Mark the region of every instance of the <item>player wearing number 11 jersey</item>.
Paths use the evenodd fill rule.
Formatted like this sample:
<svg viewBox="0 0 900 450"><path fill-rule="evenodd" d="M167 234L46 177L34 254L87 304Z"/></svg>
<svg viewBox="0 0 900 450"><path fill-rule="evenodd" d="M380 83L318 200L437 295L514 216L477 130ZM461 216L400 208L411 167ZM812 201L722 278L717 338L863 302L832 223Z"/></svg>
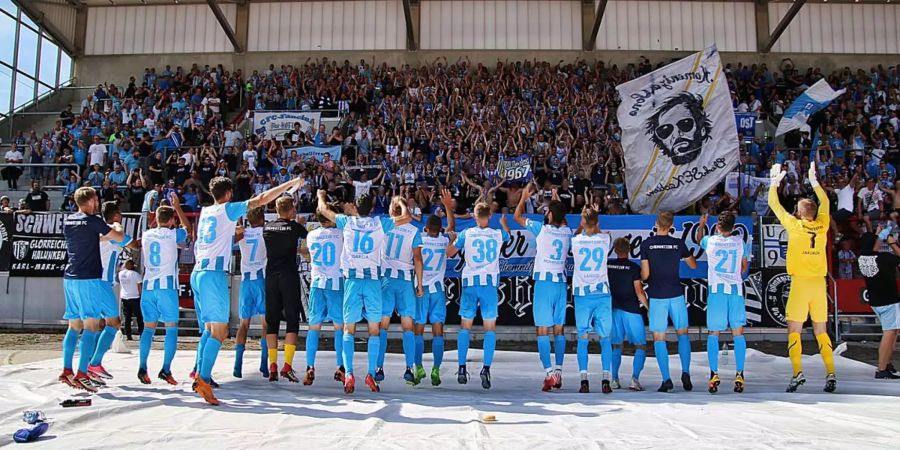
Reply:
<svg viewBox="0 0 900 450"><path fill-rule="evenodd" d="M452 258L460 251L464 251L465 265L462 272L463 285L459 311L461 319L461 328L458 335L458 365L457 382L465 385L468 381L468 374L466 366L471 330L476 313L479 306L485 332L483 340L484 366L480 375L483 389L491 388L490 367L492 363L496 344L496 321L498 312L499 260L501 248L510 237L505 215L501 215L500 224L504 230L493 229L489 225L492 214L489 204L481 202L475 205L474 211L476 226L461 231L446 255Z"/></svg>
<svg viewBox="0 0 900 450"><path fill-rule="evenodd" d="M815 164L810 167L808 178L819 202L818 210L812 199L802 199L797 206L797 217L789 214L779 202L777 190L786 173L782 171L781 165L775 164L770 171L769 205L785 229L788 237L787 260L787 272L791 277L791 287L786 306L786 317L788 324L788 349L794 375L786 391L793 392L805 382L801 367L802 347L800 332L808 316L813 322L813 329L827 373L824 391L833 393L836 388L836 381L832 350L832 343L826 331L827 319L827 304L825 276L827 272L826 247L830 222L829 199L816 178Z"/></svg>

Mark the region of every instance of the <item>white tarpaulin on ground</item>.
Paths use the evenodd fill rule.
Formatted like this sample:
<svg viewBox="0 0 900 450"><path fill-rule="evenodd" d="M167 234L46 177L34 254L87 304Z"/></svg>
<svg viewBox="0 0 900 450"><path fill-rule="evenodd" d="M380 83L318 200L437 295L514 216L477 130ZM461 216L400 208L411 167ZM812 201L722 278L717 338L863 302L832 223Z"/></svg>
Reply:
<svg viewBox="0 0 900 450"><path fill-rule="evenodd" d="M715 186L739 161L739 151L735 120L729 91L718 52L714 45L702 51L639 78L616 86L622 101L618 108L617 117L622 130L622 140L626 169L626 184L632 209L643 214L654 214L662 210L678 211L694 202Z"/></svg>
<svg viewBox="0 0 900 450"><path fill-rule="evenodd" d="M315 133L318 129L321 116L321 112L303 111L253 111L253 133L268 139L278 139L293 130L295 123L300 123L301 131L309 135Z"/></svg>
<svg viewBox="0 0 900 450"><path fill-rule="evenodd" d="M748 350L745 374L748 386L743 394L732 393L733 353L722 357L719 369L723 382L717 395L705 392L706 352L692 354L695 391L683 392L677 378L675 391L667 394L654 392L661 380L654 359L649 357L641 378L648 392L615 391L608 395L600 394L600 357L594 352L590 360L592 394L578 394L579 378L574 355L567 355L562 391L540 392L543 373L536 353L498 352L492 367L494 388L483 391L477 377L481 364L481 351L470 350L469 372L475 377L466 385L456 384L456 351L446 351L442 386L435 388L429 382L414 388L403 383L403 355L389 353L385 369L387 377L380 393L369 392L359 375L356 394L348 397L331 378L335 355L322 351L318 358L318 377L312 386L263 380L255 370L259 363L259 350L244 353L244 379L232 378L233 351L222 350L213 376L222 386L215 392L223 405L210 408L191 389L187 375L194 361L194 351L178 350L172 371L181 384L171 387L153 377L153 385L140 385L135 376L139 357L135 355L107 354L104 365L115 377L107 388L92 396L93 406L63 409L57 404L64 399L83 395L57 382L60 361L54 360L0 368L0 446L11 445L12 432L23 426L22 410L42 409L53 423L45 436L26 448L161 448L170 449L315 448L444 449L657 448L661 449L766 448L852 449L897 448L900 431L900 382L873 379L874 367L835 355L839 391L833 395L821 392L825 373L819 356L803 356L807 384L794 394L784 393L791 371L789 360ZM154 348L148 363L152 374L159 369L163 352ZM620 372L624 384L631 374L632 358L625 356ZM669 357L673 375L679 372L678 354ZM365 352L357 352L356 364L365 367ZM425 367L431 370L431 354L425 353ZM294 362L302 368L304 356L299 352ZM486 415L495 415L496 422L484 422Z"/></svg>

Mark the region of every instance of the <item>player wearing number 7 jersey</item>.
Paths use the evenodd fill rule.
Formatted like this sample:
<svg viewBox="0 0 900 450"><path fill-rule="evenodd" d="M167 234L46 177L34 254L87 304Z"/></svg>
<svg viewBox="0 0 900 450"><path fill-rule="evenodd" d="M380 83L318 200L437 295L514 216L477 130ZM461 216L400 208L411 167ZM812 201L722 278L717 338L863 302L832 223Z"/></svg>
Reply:
<svg viewBox="0 0 900 450"><path fill-rule="evenodd" d="M259 370L264 378L269 378L269 372L267 362L266 324L265 320L266 308L266 296L265 269L267 262L267 254L263 236L265 221L263 208L255 208L248 211L247 216L249 226L237 229L235 239L238 243L241 255L241 279L239 297L239 315L240 323L236 337L234 370L232 375L237 378L242 378L242 365L246 342L251 320L254 316L261 316L262 337L260 341L261 351Z"/></svg>
<svg viewBox="0 0 900 450"><path fill-rule="evenodd" d="M145 322L145 327L140 339L138 379L144 384L151 384L147 371L147 361L158 322L165 323L164 360L158 377L171 385L178 385L171 373L171 364L177 348L179 309L178 255L177 246L186 242L189 232L189 223L180 206L177 194L171 193L170 198L171 206L160 206L156 212L156 227L145 232L142 237L142 253L144 270L141 309ZM175 230L176 214L181 226Z"/></svg>
<svg viewBox="0 0 900 450"><path fill-rule="evenodd" d="M716 228L717 234L705 237L707 215L703 215L698 225L697 236L701 246L706 251L708 264L708 284L707 317L708 338L707 347L710 375L708 390L711 394L717 392L720 381L718 374L719 342L719 333L730 328L733 337L736 365L735 392L743 392L744 386L743 370L746 352L746 341L743 335L743 327L746 322L746 316L742 274L747 268L746 248L741 236L732 234L735 222L735 215L729 212L722 212L718 217Z"/></svg>
<svg viewBox="0 0 900 450"><path fill-rule="evenodd" d="M771 182L768 195L769 205L785 229L788 237L787 260L787 272L791 277L791 287L786 306L786 317L788 324L788 349L794 375L786 391L793 392L805 382L801 366L802 348L800 333L808 316L813 322L813 329L827 373L824 391L833 393L836 388L836 381L832 350L832 343L826 331L827 319L827 304L825 276L827 272L826 246L830 221L829 199L816 178L815 165L810 166L808 177L819 202L818 210L812 199L802 199L797 206L797 217L790 215L779 202L777 190L786 173L782 171L781 165L775 164L770 171Z"/></svg>
<svg viewBox="0 0 900 450"><path fill-rule="evenodd" d="M525 205L530 199L534 187L530 183L521 197L514 214L514 220L535 235L536 245L533 272L535 282L534 291L541 294L534 296L533 309L534 322L537 329L537 339L539 355L545 374L542 390L546 392L554 388L559 389L562 384L562 366L564 359L566 343L564 333L567 300L566 263L573 231L565 224L565 205L560 202L554 189L554 197L548 207L547 224L525 218ZM555 367L551 366L550 351L551 347L549 332L552 327L554 336Z"/></svg>
<svg viewBox="0 0 900 450"><path fill-rule="evenodd" d="M385 234L395 227L409 223L411 218L405 204L401 205L401 216L393 218L374 218L369 216L373 206L373 198L365 194L356 200L356 210L358 216L336 214L326 206L326 191L319 189L317 212L336 225L343 233L343 247L341 253L341 268L345 278L343 314L344 326L343 346L344 362L347 372L344 383L344 391L349 394L355 391L355 379L353 372L354 339L357 322L362 320L364 311L367 320L369 336L367 344L368 370L365 383L373 391L377 393L380 389L374 378L378 357L380 353L380 322L382 318L382 287L379 276Z"/></svg>
<svg viewBox="0 0 900 450"><path fill-rule="evenodd" d="M209 190L216 204L202 208L200 215L195 252L196 263L191 276L191 284L198 313L198 321L204 324L204 330L198 346L198 361L199 375L195 380L194 389L211 405L219 405L210 384L212 371L222 343L227 338L230 307L229 290L227 284L227 275L230 268L233 243L237 223L250 209L265 205L274 200L289 189L302 185L304 178L297 178L266 191L244 202L231 202L233 194L233 182L227 177L215 177L210 182Z"/></svg>
<svg viewBox="0 0 900 450"><path fill-rule="evenodd" d="M498 308L499 264L500 252L504 243L511 239L505 215L501 215L500 222L503 230L491 229L489 225L492 214L490 206L480 201L474 208L476 226L461 231L454 243L448 250L447 256L452 258L460 251L464 251L465 265L462 272L463 284L459 310L461 321L461 328L458 335L458 364L457 381L461 384L468 383L468 374L466 366L471 330L476 313L479 306L485 332L483 340L484 366L480 374L482 387L488 390L491 386L490 367L492 363L496 344L496 323Z"/></svg>

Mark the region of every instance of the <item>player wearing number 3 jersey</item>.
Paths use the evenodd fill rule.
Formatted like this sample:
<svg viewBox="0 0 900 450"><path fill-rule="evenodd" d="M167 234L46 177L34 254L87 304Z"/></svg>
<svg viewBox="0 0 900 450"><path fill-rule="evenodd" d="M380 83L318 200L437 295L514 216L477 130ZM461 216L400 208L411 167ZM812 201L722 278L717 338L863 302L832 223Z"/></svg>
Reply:
<svg viewBox="0 0 900 450"><path fill-rule="evenodd" d="M791 277L791 287L786 307L786 316L788 323L788 348L793 370L793 377L787 389L791 393L805 382L801 367L802 347L800 333L808 316L813 322L813 329L827 373L825 391L832 392L836 389L836 383L831 340L826 332L827 314L827 304L825 276L827 272L826 248L830 221L829 199L817 179L814 165L810 168L808 177L819 202L818 209L811 199L803 199L797 205L797 217L790 215L779 202L777 189L786 174L777 163L770 171L771 182L768 195L769 205L785 229L788 237L787 262L787 272Z"/></svg>
<svg viewBox="0 0 900 450"><path fill-rule="evenodd" d="M564 330L567 300L566 264L572 237L572 231L565 223L565 206L558 198L555 191L548 209L547 224L525 218L525 203L530 200L534 185L528 184L514 213L514 220L535 235L536 245L533 274L535 280L533 310L534 322L537 329L537 339L539 355L545 374L542 390L546 392L552 389L560 389L562 385L562 368L565 352L565 341ZM551 366L549 332L552 326L554 337L555 367Z"/></svg>
<svg viewBox="0 0 900 450"><path fill-rule="evenodd" d="M491 388L490 367L492 363L496 344L496 336L495 332L498 306L498 293L500 266L499 259L503 243L511 239L505 215L501 215L500 224L504 230L493 229L489 225L492 214L489 204L481 202L475 205L474 213L477 226L463 230L457 237L454 244L448 251L447 256L452 258L460 251L464 252L465 265L462 272L463 284L460 306L461 328L458 335L458 358L459 366L457 374L457 383L466 384L468 380L466 364L471 331L476 312L479 306L485 332L483 341L484 365L480 375L483 389Z"/></svg>

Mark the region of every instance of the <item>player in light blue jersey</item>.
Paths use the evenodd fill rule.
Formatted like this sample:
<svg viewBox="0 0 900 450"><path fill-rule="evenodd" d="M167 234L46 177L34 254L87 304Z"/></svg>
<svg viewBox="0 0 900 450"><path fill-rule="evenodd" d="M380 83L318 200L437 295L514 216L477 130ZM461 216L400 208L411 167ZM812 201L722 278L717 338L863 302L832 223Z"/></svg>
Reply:
<svg viewBox="0 0 900 450"><path fill-rule="evenodd" d="M505 215L501 215L500 222L503 230L492 229L489 224L492 215L491 206L479 201L474 208L475 221L477 226L463 230L456 238L453 246L449 247L447 256L452 258L460 251L464 253L465 265L462 272L463 289L459 311L461 319L461 328L458 335L458 363L457 380L459 384L466 384L469 377L466 366L471 330L476 313L480 309L484 331L483 345L484 357L484 366L480 373L482 387L488 390L491 386L491 377L490 370L496 345L496 321L498 313L498 292L500 273L499 259L503 245L510 240L510 234Z"/></svg>
<svg viewBox="0 0 900 450"><path fill-rule="evenodd" d="M156 227L146 231L142 238L142 252L144 270L141 309L145 322L145 327L140 338L138 380L144 384L150 384L151 380L148 375L148 358L157 325L160 321L165 324L164 358L158 378L173 386L178 384L171 372L171 364L177 348L179 311L178 246L186 243L190 232L189 223L181 207L177 194L173 192L169 198L171 206L160 206L156 211ZM176 215L182 226L176 229Z"/></svg>
<svg viewBox="0 0 900 450"><path fill-rule="evenodd" d="M229 290L227 284L227 275L230 269L233 243L237 222L246 215L247 210L268 204L288 190L301 185L306 181L302 178L297 178L266 191L244 202L232 202L233 192L233 182L227 177L215 177L210 182L210 191L216 203L201 209L195 252L196 263L191 276L191 284L198 316L198 322L203 324L204 328L197 351L199 375L195 380L193 389L212 405L218 405L211 383L212 372L222 343L227 338L230 309Z"/></svg>
<svg viewBox="0 0 900 450"><path fill-rule="evenodd" d="M312 385L313 379L308 375L315 372L315 363L322 323L331 320L334 330L334 343L337 368L334 375L334 380L344 384L346 371L343 361L343 345L344 341L343 320L343 279L340 267L341 256L343 247L343 233L337 229L334 222L317 212L316 217L321 226L307 235L307 243L311 269L311 278L309 292L309 329L306 340L307 375L304 380L304 385ZM335 207L329 206L333 211Z"/></svg>
<svg viewBox="0 0 900 450"><path fill-rule="evenodd" d="M547 224L525 218L525 208L533 191L533 185L529 184L523 193L514 214L514 220L535 235L536 247L533 272L534 292L541 295L534 295L533 308L533 317L537 332L537 340L540 360L546 375L541 389L546 392L552 389L560 389L562 385L562 369L566 344L564 330L568 292L566 280L566 262L572 237L572 230L566 225L565 218L566 207L558 198L555 189L548 209ZM550 353L551 347L549 332L552 328L554 336L555 367L551 365Z"/></svg>
<svg viewBox="0 0 900 450"><path fill-rule="evenodd" d="M382 285L379 279L379 271L382 259L382 248L386 239L385 235L395 227L411 223L411 218L405 204L401 206L402 212L400 216L395 218L375 218L369 217L373 204L373 198L365 194L357 199L355 207L357 215L336 214L326 206L326 191L319 189L317 211L328 220L334 222L343 233L343 246L341 254L341 266L344 277L344 296L343 313L344 329L343 344L344 364L347 371L344 382L344 389L347 394L353 393L355 389L355 379L353 369L354 341L357 322L362 321L364 311L368 326L369 337L367 344L368 368L365 383L374 393L380 390L374 376L380 351L380 326L382 318Z"/></svg>
<svg viewBox="0 0 900 450"><path fill-rule="evenodd" d="M113 290L116 280L119 258L124 248L138 248L139 243L126 233L122 241L100 240L100 255L103 268L101 280L105 282L103 290L96 293L102 316L103 330L99 336L93 356L88 367L88 374L103 385L105 379L112 379L112 375L102 366L103 357L110 347L121 324L118 301ZM123 218L116 202L110 201L102 204L101 213L107 224L121 223Z"/></svg>
<svg viewBox="0 0 900 450"><path fill-rule="evenodd" d="M238 307L240 323L236 336L235 357L233 376L237 378L242 378L243 355L245 350L250 325L252 317L259 317L262 329L260 342L261 350L259 371L265 379L270 375L267 365L268 346L266 341L265 300L266 287L265 282L265 270L267 259L266 245L263 239L263 231L265 223L264 208L249 209L246 216L250 226L237 228L235 238L241 252L241 280Z"/></svg>
<svg viewBox="0 0 900 450"><path fill-rule="evenodd" d="M705 236L707 215L701 217L697 232L701 247L706 251L708 263L707 327L709 332L707 345L710 374L708 390L711 394L717 392L720 381L718 374L719 342L719 333L730 328L733 337L736 368L734 391L739 393L744 391L744 378L743 373L746 351L746 340L743 334L743 327L746 322L746 314L742 274L746 271L748 266L746 246L740 236L733 234L736 216L728 211L719 214L716 226L717 235Z"/></svg>
<svg viewBox="0 0 900 450"><path fill-rule="evenodd" d="M392 315L396 310L401 320L403 349L406 363L406 370L403 377L408 385L417 385L420 381L413 372L416 349L414 330L414 318L417 308L417 297L421 297L423 292L422 279L422 244L421 233L415 225L408 223L403 225L399 225L386 232L386 243L383 248L381 265L382 285L382 320L380 334L380 352L375 377L376 383L384 380L383 367L388 338L388 332ZM395 196L390 203L389 211L390 217L399 217L405 212L406 200L399 196Z"/></svg>
<svg viewBox="0 0 900 450"><path fill-rule="evenodd" d="M433 386L441 385L440 368L443 359L444 347L443 325L446 319L446 298L444 282L448 249L455 238L452 194L449 190L443 190L441 199L447 219L447 237L441 233L442 223L439 215L430 215L425 228L426 235L422 237L423 276L422 281L423 288L422 298L418 299L415 321L415 339L416 351L415 360L416 370L415 377L418 384L426 376L423 363L424 345L424 332L427 322L432 324L432 350L434 361L431 373L431 382Z"/></svg>

